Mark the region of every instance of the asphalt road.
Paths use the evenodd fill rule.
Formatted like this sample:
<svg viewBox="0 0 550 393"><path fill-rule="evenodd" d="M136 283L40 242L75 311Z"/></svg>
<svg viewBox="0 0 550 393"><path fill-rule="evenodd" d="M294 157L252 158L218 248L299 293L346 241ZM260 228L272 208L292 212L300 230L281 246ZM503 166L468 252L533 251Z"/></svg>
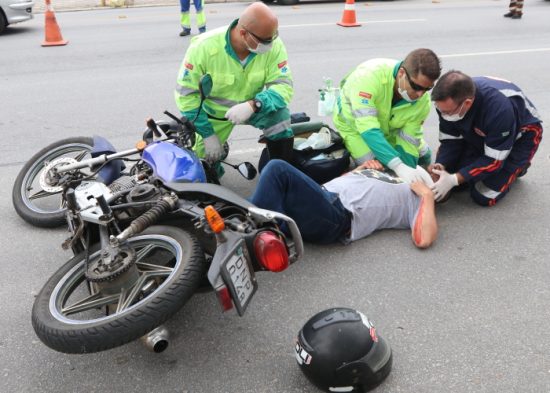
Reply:
<svg viewBox="0 0 550 393"><path fill-rule="evenodd" d="M258 274L260 288L244 317L220 312L213 293L199 293L167 324L173 336L169 349L160 355L149 353L138 342L98 354L68 356L48 349L36 337L29 322L33 299L46 280L70 255L59 248L66 235L65 231L33 228L18 218L11 205L11 187L22 164L43 146L67 136L101 134L123 150L139 139L146 116L160 117L164 109L175 111L172 94L178 68L190 38L179 38L177 6L62 13L56 14L68 46L42 49L43 17L14 27L0 39L0 149L0 238L2 253L0 284L0 392L316 392L297 368L293 353L294 337L304 322L315 313L331 306L352 306L366 313L394 350L394 370L377 392L495 392L550 393L550 273L548 258L550 251L549 199L550 147L544 138L527 176L521 179L502 203L491 209L476 207L464 193L437 207L441 236L432 248L423 252L413 247L408 231L384 231L348 246L307 246L305 258L281 274ZM546 125L550 123L550 1L526 1L523 20L503 19L507 0L404 1L357 3L356 8L361 27L346 29L335 25L342 15L342 3L309 3L294 7L273 6L280 19L280 33L287 46L297 91L290 109L316 115L317 91L326 75L337 81L358 63L373 57L403 58L412 48L429 47L442 57L444 69L460 69L472 75L492 75L515 81L537 106ZM232 135L230 161L259 159L258 130L240 126ZM245 3L211 4L207 8L208 28L224 25L241 14ZM227 186L246 196L254 186L231 171L224 180ZM427 141L437 147L437 124L433 112L426 123Z"/></svg>

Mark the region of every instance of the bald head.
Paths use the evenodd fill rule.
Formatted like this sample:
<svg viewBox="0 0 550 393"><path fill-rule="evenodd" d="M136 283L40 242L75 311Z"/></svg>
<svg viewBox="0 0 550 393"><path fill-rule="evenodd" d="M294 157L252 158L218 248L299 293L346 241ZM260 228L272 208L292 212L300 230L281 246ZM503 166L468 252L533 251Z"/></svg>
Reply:
<svg viewBox="0 0 550 393"><path fill-rule="evenodd" d="M239 26L245 28L260 37L264 37L268 38L273 36L277 32L278 26L278 19L271 9L262 2L255 2L247 7L239 19Z"/></svg>

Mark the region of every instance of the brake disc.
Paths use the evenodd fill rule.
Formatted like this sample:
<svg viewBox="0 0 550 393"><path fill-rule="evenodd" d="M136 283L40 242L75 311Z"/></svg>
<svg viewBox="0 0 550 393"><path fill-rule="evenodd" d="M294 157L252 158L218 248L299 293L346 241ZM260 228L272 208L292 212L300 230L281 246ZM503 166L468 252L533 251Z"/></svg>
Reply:
<svg viewBox="0 0 550 393"><path fill-rule="evenodd" d="M55 168L71 164L78 162L77 160L71 157L61 157L46 164L40 176L39 182L41 188L45 191L50 193L54 193L61 192L63 188L62 186L58 185L59 178L54 171L51 171Z"/></svg>

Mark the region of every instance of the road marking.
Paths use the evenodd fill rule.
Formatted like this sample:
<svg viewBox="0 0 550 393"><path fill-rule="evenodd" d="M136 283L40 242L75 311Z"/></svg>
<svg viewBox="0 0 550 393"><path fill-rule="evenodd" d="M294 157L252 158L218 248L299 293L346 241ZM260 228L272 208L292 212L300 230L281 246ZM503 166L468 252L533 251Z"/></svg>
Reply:
<svg viewBox="0 0 550 393"><path fill-rule="evenodd" d="M439 57L442 58L463 57L482 56L490 55L509 54L524 53L541 52L545 52L550 51L550 48L535 48L531 49L523 49L513 50L499 51L477 52L457 54L440 55Z"/></svg>
<svg viewBox="0 0 550 393"><path fill-rule="evenodd" d="M359 21L356 23L364 24L387 23L392 23L415 22L423 22L428 21L425 19L400 19L396 20L390 20L368 21ZM336 22L329 22L325 23L302 24L288 25L280 25L279 28L305 27L318 26L327 26L336 25Z"/></svg>

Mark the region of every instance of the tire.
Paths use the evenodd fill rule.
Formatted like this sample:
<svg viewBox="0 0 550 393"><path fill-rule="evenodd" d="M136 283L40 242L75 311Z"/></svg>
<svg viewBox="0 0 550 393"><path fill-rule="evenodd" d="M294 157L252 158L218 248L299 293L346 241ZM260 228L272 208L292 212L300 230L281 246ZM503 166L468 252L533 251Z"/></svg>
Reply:
<svg viewBox="0 0 550 393"><path fill-rule="evenodd" d="M281 5L294 5L299 3L299 0L277 0L277 3Z"/></svg>
<svg viewBox="0 0 550 393"><path fill-rule="evenodd" d="M17 177L13 187L12 196L13 205L18 215L27 222L35 226L42 227L56 227L62 225L65 221L65 214L66 210L63 206L64 203L62 199L61 192L53 193L45 192L39 182L45 164L61 157L70 157L81 160L92 151L93 145L93 139L88 137L74 137L61 140L49 145L34 155L23 167ZM30 198L38 193L42 191L44 195L34 199ZM40 190L31 194L31 191L36 188Z"/></svg>
<svg viewBox="0 0 550 393"><path fill-rule="evenodd" d="M8 26L6 17L5 16L2 9L0 7L0 35L3 34L7 27Z"/></svg>
<svg viewBox="0 0 550 393"><path fill-rule="evenodd" d="M140 293L152 280L136 284L128 288L141 288L135 302L120 311L116 309L121 292L110 290L112 298L108 301L101 289L97 292L99 300L111 303L112 314L105 313L107 306L89 305L88 310L74 314L62 310L61 307L73 306L78 302L89 296L87 281L84 274L85 254L77 255L60 268L48 281L35 300L32 312L32 325L37 335L44 344L57 351L67 353L91 353L114 348L139 338L163 323L180 309L197 289L206 270L204 255L196 238L182 229L168 226L152 226L134 238L130 238L129 242L138 252L136 266L146 264L172 268L168 276L162 281L160 276L147 294ZM89 264L102 252L97 246L94 252L90 252ZM163 256L170 257L163 263L159 261ZM143 265L139 277L144 278ZM140 251L147 250L145 255L139 256ZM73 297L80 290L83 295Z"/></svg>

